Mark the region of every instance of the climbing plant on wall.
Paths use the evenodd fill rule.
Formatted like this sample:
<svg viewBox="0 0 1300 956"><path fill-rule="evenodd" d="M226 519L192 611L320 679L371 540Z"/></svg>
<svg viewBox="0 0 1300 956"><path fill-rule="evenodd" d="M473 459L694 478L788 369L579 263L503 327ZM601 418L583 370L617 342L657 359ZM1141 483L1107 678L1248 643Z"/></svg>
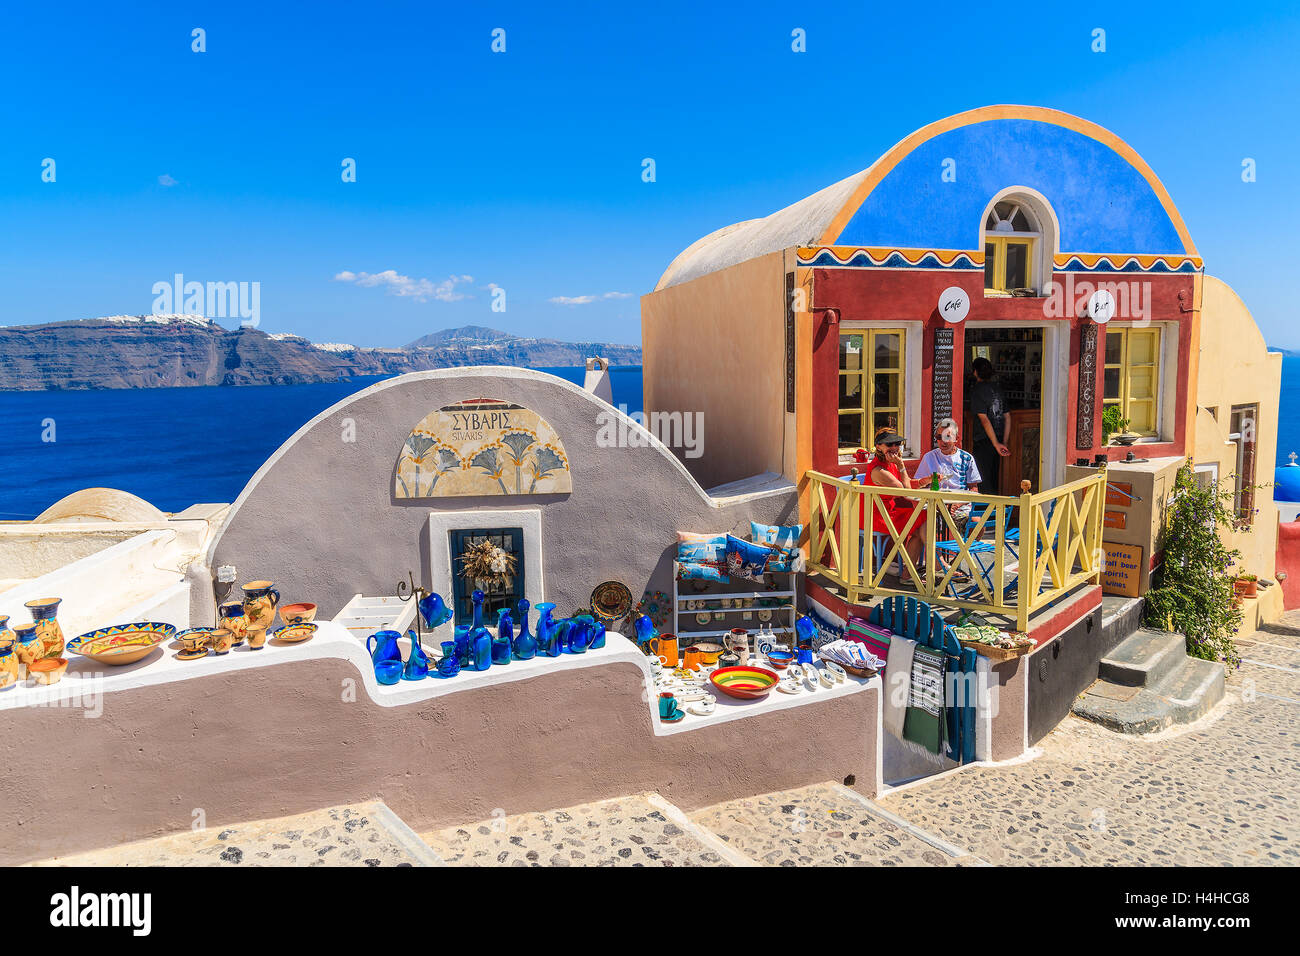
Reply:
<svg viewBox="0 0 1300 956"><path fill-rule="evenodd" d="M1234 491L1221 489L1215 484L1197 482L1190 461L1178 471L1165 516L1162 565L1153 576L1153 585L1145 596L1145 622L1151 626L1184 634L1189 655L1203 659L1222 661L1234 668L1241 663L1234 639L1242 620L1242 612L1234 601L1232 569L1241 554L1225 544L1221 532L1233 529L1237 516L1232 507Z"/></svg>

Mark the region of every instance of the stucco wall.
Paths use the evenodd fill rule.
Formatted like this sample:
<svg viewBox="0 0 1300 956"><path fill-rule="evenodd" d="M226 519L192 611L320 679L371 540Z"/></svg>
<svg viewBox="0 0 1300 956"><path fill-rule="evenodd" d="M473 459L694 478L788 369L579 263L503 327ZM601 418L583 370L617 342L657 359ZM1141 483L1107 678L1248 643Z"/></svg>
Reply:
<svg viewBox="0 0 1300 956"><path fill-rule="evenodd" d="M1232 405L1259 404L1259 415L1256 427L1256 482L1265 485L1256 491L1257 515L1249 531L1226 535L1229 545L1240 550L1246 571L1271 578L1275 570L1277 514L1271 487L1277 444L1282 361L1281 353L1269 353L1262 335L1246 306L1226 283L1207 274L1203 281L1195 453L1196 464L1218 463L1221 487L1230 489L1236 467L1235 446L1228 441ZM1206 409L1217 406L1217 420Z"/></svg>
<svg viewBox="0 0 1300 956"><path fill-rule="evenodd" d="M97 720L75 707L26 707L5 712L6 732L0 739L0 763L24 772L7 774L0 792L0 866L189 830L200 811L208 828L379 798L418 831L488 819L498 807L513 815L655 789L687 811L721 801L854 775L856 788L871 797L877 793L879 688L657 737L644 695L645 668L629 661L566 670L393 707L378 706L361 687L361 675L349 662L317 658L109 693ZM56 759L34 759L31 741L40 741L40 750Z"/></svg>
<svg viewBox="0 0 1300 956"><path fill-rule="evenodd" d="M704 412L704 456L683 461L704 487L709 487L767 471L793 476L795 452L792 417L785 414L785 253L780 250L642 297L644 408L648 411Z"/></svg>
<svg viewBox="0 0 1300 956"><path fill-rule="evenodd" d="M213 576L219 565L235 565L239 582L270 578L280 587L284 601L315 601L321 618L333 616L354 594L391 595L410 572L445 597L451 593L451 580L430 581L428 516L432 510L540 509L545 597L566 614L588 603L592 588L606 580L622 581L638 599L647 586L670 592L676 530L749 533L749 520L782 523L796 512L794 488L719 501L706 496L677 460L661 446L601 447L599 415L618 413L578 387L548 374L513 368L488 367L413 373L373 385L323 412L295 434L263 465L237 500L206 556L206 566L192 567L194 623L210 621L215 608ZM453 402L482 397L514 401L540 414L557 431L571 463L573 492L564 495L399 499L393 496L394 471L401 447L413 427L429 412ZM626 435L649 437L628 421Z"/></svg>

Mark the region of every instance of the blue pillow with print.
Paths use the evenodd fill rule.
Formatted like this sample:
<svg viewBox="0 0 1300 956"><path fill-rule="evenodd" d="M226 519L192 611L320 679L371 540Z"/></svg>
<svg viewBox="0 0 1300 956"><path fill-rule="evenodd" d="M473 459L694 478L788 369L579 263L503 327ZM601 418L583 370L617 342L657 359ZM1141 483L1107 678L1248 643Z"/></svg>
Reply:
<svg viewBox="0 0 1300 956"><path fill-rule="evenodd" d="M803 531L803 525L786 526L776 525L767 525L751 521L751 540L756 543L785 550L791 550L796 548Z"/></svg>
<svg viewBox="0 0 1300 956"><path fill-rule="evenodd" d="M677 567L677 576L679 580L698 580L725 583L729 583L729 578L723 569L713 564L706 564L694 562L678 562Z"/></svg>
<svg viewBox="0 0 1300 956"><path fill-rule="evenodd" d="M726 565L728 574L744 579L757 581L762 580L768 568L768 564L775 552L771 548L745 540L729 534L726 543Z"/></svg>

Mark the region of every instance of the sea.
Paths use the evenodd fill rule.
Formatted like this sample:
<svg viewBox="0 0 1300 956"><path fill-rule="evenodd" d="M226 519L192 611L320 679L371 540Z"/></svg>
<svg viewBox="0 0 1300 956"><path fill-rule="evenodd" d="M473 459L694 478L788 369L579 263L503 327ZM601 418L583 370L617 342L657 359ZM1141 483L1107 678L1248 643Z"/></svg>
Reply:
<svg viewBox="0 0 1300 956"><path fill-rule="evenodd" d="M88 487L113 487L140 496L164 511L175 512L197 502L233 502L261 463L303 424L344 397L384 378L378 375L325 384L76 391L0 392L0 520L29 520L68 493ZM1300 356L1284 355L1277 464L1287 464L1290 451L1300 455ZM611 369L614 404L639 412L643 407L642 368L624 367ZM579 385L586 374L581 366L542 369Z"/></svg>
<svg viewBox="0 0 1300 956"><path fill-rule="evenodd" d="M195 503L233 502L262 463L303 424L343 398L387 377L375 376L321 384L28 392L0 391L0 520L30 520L67 494L88 487L111 487L137 495L165 512L177 512ZM612 399L630 412L642 410L642 370L639 366L611 368ZM583 366L540 369L580 385L586 376Z"/></svg>

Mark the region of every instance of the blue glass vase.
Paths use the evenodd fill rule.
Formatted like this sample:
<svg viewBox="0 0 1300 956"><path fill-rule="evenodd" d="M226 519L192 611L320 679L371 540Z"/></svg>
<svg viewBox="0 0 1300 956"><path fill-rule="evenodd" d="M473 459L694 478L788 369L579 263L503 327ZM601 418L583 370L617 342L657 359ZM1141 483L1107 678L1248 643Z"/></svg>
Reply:
<svg viewBox="0 0 1300 956"><path fill-rule="evenodd" d="M474 670L487 670L491 665L491 634L482 624L482 608L485 596L481 590L474 590L471 596L473 604L473 622L469 634L469 667Z"/></svg>
<svg viewBox="0 0 1300 956"><path fill-rule="evenodd" d="M402 662L402 657L398 639L401 635L397 632L392 630L379 630L367 638L366 645L367 652L371 655L373 663L377 665L387 661Z"/></svg>
<svg viewBox="0 0 1300 956"><path fill-rule="evenodd" d="M457 653L456 642L442 642L443 655L437 664L437 671L442 678L449 678L457 675L460 670L460 663Z"/></svg>
<svg viewBox="0 0 1300 956"><path fill-rule="evenodd" d="M515 636L512 649L513 655L516 660L528 660L533 658L537 651L537 642L529 632L529 617L530 603L525 599L521 599L517 606L521 617L520 632Z"/></svg>
<svg viewBox="0 0 1300 956"><path fill-rule="evenodd" d="M498 612L498 622L497 633L492 643L492 664L507 664L511 661L513 649L513 639L514 631L509 609L505 607Z"/></svg>
<svg viewBox="0 0 1300 956"><path fill-rule="evenodd" d="M453 644L456 658L460 667L467 667L469 663L470 647L469 637L471 630L471 625L456 625Z"/></svg>
<svg viewBox="0 0 1300 956"><path fill-rule="evenodd" d="M604 624L598 621L594 621L590 627L591 633L591 639L589 645L590 649L602 648L606 646L606 628Z"/></svg>
<svg viewBox="0 0 1300 956"><path fill-rule="evenodd" d="M410 651L402 673L402 679L410 681L423 679L428 676L429 668L429 658L422 648L416 631L413 629L408 631L408 639L410 643Z"/></svg>
<svg viewBox="0 0 1300 956"><path fill-rule="evenodd" d="M636 619L634 626L637 642L641 647L643 651L648 651L648 643L658 634L650 617L646 615L642 615Z"/></svg>
<svg viewBox="0 0 1300 956"><path fill-rule="evenodd" d="M562 651L557 623L553 620L552 615L555 605L548 602L538 604L537 640L538 648L537 653L552 657L558 657Z"/></svg>
<svg viewBox="0 0 1300 956"><path fill-rule="evenodd" d="M586 652L591 640L591 629L594 621L590 616L580 615L570 619L566 639L567 651L572 654L581 654Z"/></svg>

